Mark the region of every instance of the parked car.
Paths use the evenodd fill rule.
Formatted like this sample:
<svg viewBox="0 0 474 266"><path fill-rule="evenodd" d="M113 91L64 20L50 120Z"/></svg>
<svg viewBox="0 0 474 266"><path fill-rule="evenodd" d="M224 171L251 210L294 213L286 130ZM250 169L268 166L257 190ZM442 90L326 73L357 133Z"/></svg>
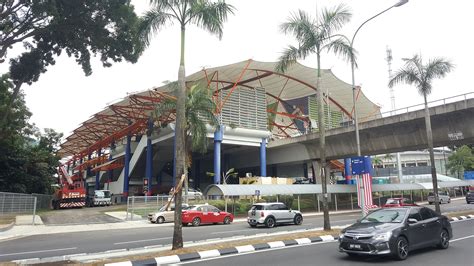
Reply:
<svg viewBox="0 0 474 266"><path fill-rule="evenodd" d="M192 188L188 188L188 199L201 199L203 196L202 192L201 192L198 190ZM183 197L185 196L185 192L184 189L182 193Z"/></svg>
<svg viewBox="0 0 474 266"><path fill-rule="evenodd" d="M474 202L474 191L468 191L466 194L466 200L467 204L469 204L473 202Z"/></svg>
<svg viewBox="0 0 474 266"><path fill-rule="evenodd" d="M173 222L174 220L174 212L175 208L174 204L170 204L166 210L166 205L160 208L157 212L153 212L148 214L148 220L152 223L156 223L160 224L166 222ZM182 210L189 208L188 204L183 204L182 206Z"/></svg>
<svg viewBox="0 0 474 266"><path fill-rule="evenodd" d="M190 223L194 226L198 226L201 224L218 224L216 223L230 224L234 218L233 214L220 210L214 206L206 204L200 205L191 206L182 212L182 221L183 225L187 225Z"/></svg>
<svg viewBox="0 0 474 266"><path fill-rule="evenodd" d="M385 208L377 210L369 214L356 223L342 230L339 239L339 251L344 252L351 256L362 255L393 255L396 259L401 260L406 259L410 251L417 249L436 245L438 248L445 249L449 248L449 241L452 237L452 231L450 222L446 216L438 214L429 208L423 207L400 207L398 208Z"/></svg>
<svg viewBox="0 0 474 266"><path fill-rule="evenodd" d="M271 203L258 203L254 204L248 212L248 216L247 220L248 224L252 227L256 227L260 224L264 225L269 228L272 228L278 224L285 223L293 223L299 225L302 223L303 219L301 212L289 209L287 207L284 203L276 202Z"/></svg>
<svg viewBox="0 0 474 266"><path fill-rule="evenodd" d="M448 192L443 191L441 191L439 192L438 193L439 202L440 204L445 203L450 203L451 201L451 199ZM435 200L434 193L432 192L431 191L428 195L427 199L429 204L434 204Z"/></svg>
<svg viewBox="0 0 474 266"><path fill-rule="evenodd" d="M419 206L412 201L412 200L405 198L388 198L386 202L382 207L384 208L389 207L395 207L412 206Z"/></svg>

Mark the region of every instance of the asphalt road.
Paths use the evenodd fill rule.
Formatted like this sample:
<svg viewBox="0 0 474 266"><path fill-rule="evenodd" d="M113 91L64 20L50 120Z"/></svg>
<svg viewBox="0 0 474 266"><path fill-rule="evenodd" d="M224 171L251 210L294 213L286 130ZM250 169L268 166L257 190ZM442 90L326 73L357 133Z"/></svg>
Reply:
<svg viewBox="0 0 474 266"><path fill-rule="evenodd" d="M132 229L128 229L78 232L74 233L65 233L46 235L35 235L7 241L0 242L0 261L6 261L35 258L42 258L82 253L90 253L101 252L110 250L140 248L149 246L164 245L170 245L172 241L173 226L162 226ZM322 227L323 223L322 216L306 216L301 226L289 225L283 225L272 229L262 228L250 228L246 222L238 222L228 225L203 225L199 227L183 227L183 233L184 241L192 241L231 237L234 236L246 236L255 235L261 233L296 230L311 228ZM360 217L358 213L331 215L331 225L335 226L340 225L340 226L350 224ZM449 204L443 204L441 208L444 213L448 207L450 211L470 209L474 211L474 204L468 205L462 200L457 201L453 201Z"/></svg>
<svg viewBox="0 0 474 266"><path fill-rule="evenodd" d="M204 265L208 266L219 265L233 266L236 265L269 265L273 266L284 265L368 265L376 264L391 265L464 265L471 265L474 260L474 220L452 222L453 232L453 238L447 250L441 250L434 248L428 248L411 252L406 261L398 261L394 260L389 257L364 257L352 258L338 251L338 241L291 247L230 256L220 257L216 259L205 260L187 263L195 266Z"/></svg>

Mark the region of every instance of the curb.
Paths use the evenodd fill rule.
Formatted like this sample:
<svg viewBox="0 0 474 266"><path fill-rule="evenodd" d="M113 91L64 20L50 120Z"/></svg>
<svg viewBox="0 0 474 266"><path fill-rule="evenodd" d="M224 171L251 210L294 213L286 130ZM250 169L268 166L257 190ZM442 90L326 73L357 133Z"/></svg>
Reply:
<svg viewBox="0 0 474 266"><path fill-rule="evenodd" d="M451 221L457 221L470 219L474 219L474 215L465 215L467 216L452 217L448 220Z"/></svg>
<svg viewBox="0 0 474 266"><path fill-rule="evenodd" d="M125 261L114 263L104 264L107 266L138 265L145 265L149 266L173 263L178 263L193 260L205 259L234 254L245 253L260 250L270 249L298 245L303 245L312 243L333 241L338 239L338 236L324 235L319 237L305 238L294 239L290 240L278 241L250 245L238 246L229 248L209 250L190 253L167 256L153 258L151 259L136 261Z"/></svg>
<svg viewBox="0 0 474 266"><path fill-rule="evenodd" d="M4 232L10 230L15 224L16 223L12 222L11 223L5 226L0 226L0 232Z"/></svg>

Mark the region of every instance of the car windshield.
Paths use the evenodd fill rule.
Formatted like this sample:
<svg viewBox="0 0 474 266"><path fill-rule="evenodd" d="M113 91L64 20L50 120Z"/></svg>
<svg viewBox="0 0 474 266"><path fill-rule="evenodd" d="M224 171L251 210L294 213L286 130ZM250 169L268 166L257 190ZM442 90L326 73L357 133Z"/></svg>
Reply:
<svg viewBox="0 0 474 266"><path fill-rule="evenodd" d="M383 210L378 210L369 214L360 221L362 223L371 223L375 222L380 223L401 223L406 215L407 211L406 209L381 209Z"/></svg>
<svg viewBox="0 0 474 266"><path fill-rule="evenodd" d="M386 202L386 204L399 204L399 200L397 199L388 199Z"/></svg>
<svg viewBox="0 0 474 266"><path fill-rule="evenodd" d="M264 210L264 206L262 205L253 205L250 210L252 211L255 210Z"/></svg>

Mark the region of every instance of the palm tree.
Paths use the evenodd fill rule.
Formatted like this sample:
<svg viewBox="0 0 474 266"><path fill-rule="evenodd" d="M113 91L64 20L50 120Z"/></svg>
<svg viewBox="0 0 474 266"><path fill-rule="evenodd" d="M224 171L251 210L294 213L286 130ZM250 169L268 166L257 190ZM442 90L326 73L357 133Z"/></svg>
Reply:
<svg viewBox="0 0 474 266"><path fill-rule="evenodd" d="M323 93L320 88L321 80L321 53L331 51L336 54L341 55L349 62L353 53L346 39L334 33L349 21L352 15L349 10L344 4L331 9L323 9L320 15L315 19L311 18L305 11L301 10L291 15L287 22L280 25L281 31L285 34L292 34L298 42L298 47L289 45L283 52L276 67L277 71L285 72L288 67L296 62L297 59L304 59L311 54L316 54L317 62L317 83L316 83L318 103L318 120L320 153L320 157L323 171L322 178L323 207L324 217L324 230L330 230L327 196L327 182L325 144L325 130L323 116Z"/></svg>
<svg viewBox="0 0 474 266"><path fill-rule="evenodd" d="M389 87L392 87L400 83L404 83L415 86L424 99L425 109L425 121L429 153L430 157L432 180L435 199L435 206L436 212L441 213L438 200L438 186L437 177L434 158L432 133L430 117L427 101L427 96L432 92L432 79L445 77L447 73L449 73L454 66L448 61L442 58L430 59L426 65L423 64L421 55L414 55L413 58L404 59L406 65L396 72L389 82Z"/></svg>
<svg viewBox="0 0 474 266"><path fill-rule="evenodd" d="M185 38L186 26L190 24L194 24L212 34L216 35L221 39L223 32L223 24L227 19L227 14L233 14L234 7L227 4L223 1L211 2L207 0L150 0L152 8L146 12L142 18L140 18L139 32L142 43L143 49L148 46L154 33L160 30L167 24L178 23L181 31L181 40L180 61L178 77L179 88L177 92L176 115L176 127L175 131L176 145L176 159L175 172L178 177L187 173L186 168L185 125L186 118L185 113L186 89L185 80L185 62L184 58L185 46ZM175 218L172 250L183 248L181 211L182 193L180 189L175 198Z"/></svg>
<svg viewBox="0 0 474 266"><path fill-rule="evenodd" d="M375 171L378 177L378 170L379 166L383 164L383 161L381 157L376 156L375 155L372 159L373 168L375 168Z"/></svg>

